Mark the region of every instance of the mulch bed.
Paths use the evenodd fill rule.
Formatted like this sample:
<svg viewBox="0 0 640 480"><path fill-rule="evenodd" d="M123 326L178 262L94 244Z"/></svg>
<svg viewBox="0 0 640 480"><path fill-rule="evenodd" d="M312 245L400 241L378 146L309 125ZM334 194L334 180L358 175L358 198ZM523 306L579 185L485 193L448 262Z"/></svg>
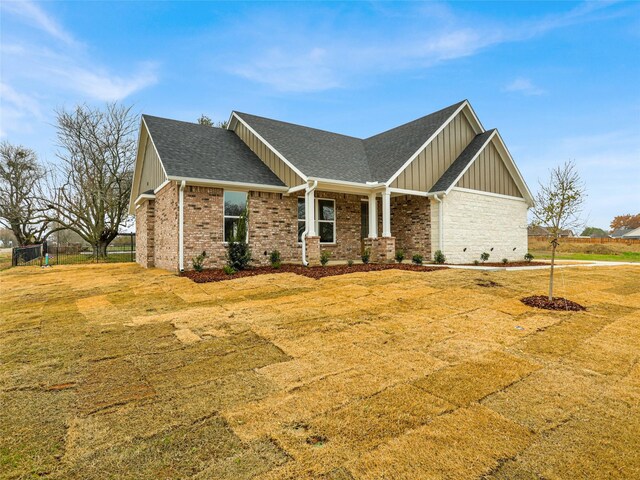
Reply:
<svg viewBox="0 0 640 480"><path fill-rule="evenodd" d="M501 262L487 262L483 263L481 262L477 265L473 263L463 264L458 265L471 266L497 267L515 267L538 266L546 266L550 265L549 263L532 261L531 262L521 261L516 262L509 262L505 264Z"/></svg>
<svg viewBox="0 0 640 480"><path fill-rule="evenodd" d="M549 301L548 296L540 295L521 298L522 303L532 307L550 310L575 311L583 311L587 308L575 302L559 297L554 297L553 300Z"/></svg>
<svg viewBox="0 0 640 480"><path fill-rule="evenodd" d="M334 265L323 267L307 267L300 265L290 265L286 264L277 269L270 267L256 267L240 271L228 276L223 270L219 269L204 270L202 272L190 271L183 272L181 275L189 278L196 283L204 283L221 281L266 274L293 273L315 279L352 273L388 270L391 269L424 272L429 272L443 269L443 267L433 267L410 264L355 264L351 266L345 265Z"/></svg>

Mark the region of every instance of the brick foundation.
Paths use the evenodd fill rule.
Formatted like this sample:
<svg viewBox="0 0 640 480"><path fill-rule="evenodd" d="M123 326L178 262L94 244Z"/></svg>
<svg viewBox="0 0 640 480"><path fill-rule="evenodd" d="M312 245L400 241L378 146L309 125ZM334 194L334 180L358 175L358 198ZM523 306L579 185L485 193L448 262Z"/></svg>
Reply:
<svg viewBox="0 0 640 480"><path fill-rule="evenodd" d="M370 258L370 263L393 263L395 260L395 237L378 237L376 238L368 238L364 239L364 244L365 248L369 248L371 253Z"/></svg>
<svg viewBox="0 0 640 480"><path fill-rule="evenodd" d="M310 266L315 266L320 265L320 255L321 251L320 236L314 236L312 237L305 237L306 253L306 257L307 261Z"/></svg>

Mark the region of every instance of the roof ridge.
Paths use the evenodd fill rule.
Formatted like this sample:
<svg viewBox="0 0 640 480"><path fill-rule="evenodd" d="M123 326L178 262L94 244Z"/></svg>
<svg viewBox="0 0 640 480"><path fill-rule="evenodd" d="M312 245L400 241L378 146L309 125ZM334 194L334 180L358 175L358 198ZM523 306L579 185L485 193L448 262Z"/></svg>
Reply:
<svg viewBox="0 0 640 480"><path fill-rule="evenodd" d="M204 125L197 122L192 122L188 121L153 115L143 113L140 117L152 118L169 121L174 122L201 127L214 128L222 130L228 130L214 125Z"/></svg>

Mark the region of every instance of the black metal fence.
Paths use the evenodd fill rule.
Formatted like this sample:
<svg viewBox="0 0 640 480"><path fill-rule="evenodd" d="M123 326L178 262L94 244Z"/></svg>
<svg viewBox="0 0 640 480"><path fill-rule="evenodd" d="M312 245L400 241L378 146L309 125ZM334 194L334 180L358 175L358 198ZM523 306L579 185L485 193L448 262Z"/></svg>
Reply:
<svg viewBox="0 0 640 480"><path fill-rule="evenodd" d="M64 243L44 242L44 244L13 248L12 255L12 266L38 265L38 266L94 263L135 262L135 234L118 234L118 236L108 245L105 256L89 245L78 243Z"/></svg>

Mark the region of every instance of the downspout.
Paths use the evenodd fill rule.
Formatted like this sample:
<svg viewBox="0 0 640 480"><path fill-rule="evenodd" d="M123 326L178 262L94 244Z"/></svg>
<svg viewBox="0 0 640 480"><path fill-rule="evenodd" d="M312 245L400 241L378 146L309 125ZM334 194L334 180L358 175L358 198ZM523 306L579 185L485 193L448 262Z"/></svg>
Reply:
<svg viewBox="0 0 640 480"><path fill-rule="evenodd" d="M439 250L444 253L444 244L443 246L444 239L443 230L444 232L443 217L443 209L444 203L443 205L444 193L441 199L436 193L433 197L439 204L438 214L439 220Z"/></svg>
<svg viewBox="0 0 640 480"><path fill-rule="evenodd" d="M184 208L184 190L186 183L183 179L180 184L179 193L179 271L182 272L184 271Z"/></svg>
<svg viewBox="0 0 640 480"><path fill-rule="evenodd" d="M306 259L306 241L305 241L309 228L309 194L315 190L319 182L316 179L311 186L307 185L305 192L305 229L303 232L301 237L302 241L302 262L304 266L308 266L308 263ZM311 221L315 221L312 218Z"/></svg>

